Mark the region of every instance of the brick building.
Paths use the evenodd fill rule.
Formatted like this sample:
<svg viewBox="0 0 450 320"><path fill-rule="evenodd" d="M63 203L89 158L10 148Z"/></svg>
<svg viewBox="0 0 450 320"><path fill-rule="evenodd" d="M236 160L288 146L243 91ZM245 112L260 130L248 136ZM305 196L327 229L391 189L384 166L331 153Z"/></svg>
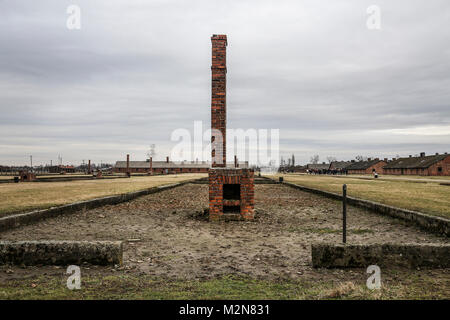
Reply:
<svg viewBox="0 0 450 320"><path fill-rule="evenodd" d="M300 165L297 165L293 166L284 166L279 168L279 172L296 173L306 173L307 166L305 164L304 166Z"/></svg>
<svg viewBox="0 0 450 320"><path fill-rule="evenodd" d="M383 171L383 167L387 164L387 160L381 160L378 158L373 159L369 158L368 159L367 161L363 161L353 162L348 166L346 168L348 174L371 174L375 172L380 173L384 172Z"/></svg>
<svg viewBox="0 0 450 320"><path fill-rule="evenodd" d="M348 167L353 163L350 161L334 161L330 163L329 170L330 172L335 173L346 174L347 172L347 167Z"/></svg>
<svg viewBox="0 0 450 320"><path fill-rule="evenodd" d="M58 173L62 174L67 173L75 173L75 167L71 165L57 165L55 166L49 166L48 168L48 172L51 173Z"/></svg>
<svg viewBox="0 0 450 320"><path fill-rule="evenodd" d="M314 164L308 164L306 165L306 169L310 171L322 171L324 172L329 170L330 164L328 164L324 162L320 163Z"/></svg>
<svg viewBox="0 0 450 320"><path fill-rule="evenodd" d="M434 176L450 176L450 155L446 153L444 154L437 154L429 156L426 156L424 152L422 152L419 157L414 157L410 156L407 158L401 158L393 160L389 162L383 167L383 171L385 174L396 175L411 175Z"/></svg>

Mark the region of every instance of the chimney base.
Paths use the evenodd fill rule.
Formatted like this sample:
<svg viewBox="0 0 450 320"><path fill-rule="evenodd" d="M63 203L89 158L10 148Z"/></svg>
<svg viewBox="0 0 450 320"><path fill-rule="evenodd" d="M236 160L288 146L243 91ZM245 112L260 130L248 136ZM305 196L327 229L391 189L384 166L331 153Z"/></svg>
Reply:
<svg viewBox="0 0 450 320"><path fill-rule="evenodd" d="M209 171L209 221L232 220L252 220L254 217L254 173L253 169L241 168L211 168Z"/></svg>

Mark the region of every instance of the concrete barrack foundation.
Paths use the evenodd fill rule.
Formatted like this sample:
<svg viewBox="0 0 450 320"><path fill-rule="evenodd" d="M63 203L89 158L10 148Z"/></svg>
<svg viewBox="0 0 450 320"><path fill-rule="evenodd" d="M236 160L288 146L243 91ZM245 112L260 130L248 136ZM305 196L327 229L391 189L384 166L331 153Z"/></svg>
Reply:
<svg viewBox="0 0 450 320"><path fill-rule="evenodd" d="M380 267L390 267L394 266L412 268L422 267L435 268L446 268L450 267L450 244L369 244L365 245L359 244L352 245L346 244L313 244L311 247L313 268L336 268L359 267L367 268L370 265L377 265Z"/></svg>
<svg viewBox="0 0 450 320"><path fill-rule="evenodd" d="M0 218L0 232L5 231L45 219L55 217L64 214L79 212L79 211L92 209L106 205L113 205L132 200L139 197L155 193L173 188L192 182L192 180L185 181L173 184L160 186L133 192L117 195L82 201L47 209L37 210L31 212L12 215Z"/></svg>
<svg viewBox="0 0 450 320"><path fill-rule="evenodd" d="M118 241L0 241L0 265L72 265L80 265L84 263L95 265L121 265L123 261L123 251L122 242Z"/></svg>
<svg viewBox="0 0 450 320"><path fill-rule="evenodd" d="M347 196L347 204L372 211L380 214L407 221L412 224L416 225L420 228L429 232L450 237L450 219L445 218L405 209L394 207L371 201ZM342 200L342 195L308 187L299 185L292 183L279 181L282 183L293 188L327 197L333 199Z"/></svg>

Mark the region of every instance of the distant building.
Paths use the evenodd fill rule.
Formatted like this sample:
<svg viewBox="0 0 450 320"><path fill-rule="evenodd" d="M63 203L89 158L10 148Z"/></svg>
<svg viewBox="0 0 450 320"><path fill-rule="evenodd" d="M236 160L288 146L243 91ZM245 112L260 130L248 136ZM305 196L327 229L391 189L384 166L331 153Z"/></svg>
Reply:
<svg viewBox="0 0 450 320"><path fill-rule="evenodd" d="M278 170L279 172L292 173L306 173L306 164L305 166L299 165L294 166L290 165L292 166L280 166Z"/></svg>
<svg viewBox="0 0 450 320"><path fill-rule="evenodd" d="M437 154L429 156L426 156L424 152L422 152L419 157L414 157L410 156L407 158L401 158L393 160L387 163L383 168L385 174L396 175L411 175L434 176L450 176L450 155L446 153L444 154Z"/></svg>
<svg viewBox="0 0 450 320"><path fill-rule="evenodd" d="M48 172L51 173L75 173L75 167L71 165L59 165L55 166L49 166L48 168Z"/></svg>
<svg viewBox="0 0 450 320"><path fill-rule="evenodd" d="M320 170L324 171L328 171L330 166L331 165L324 162L320 163L322 164L308 164L306 165L306 169L316 171L314 170L320 171Z"/></svg>
<svg viewBox="0 0 450 320"><path fill-rule="evenodd" d="M182 162L162 161L152 161L152 169L154 174L164 174L187 173L207 173L211 166L211 162L201 161L186 161ZM129 167L130 173L150 173L150 161L148 160L146 161L129 161ZM114 173L127 173L127 161L117 161L113 169ZM248 161L243 162L238 162L239 168L249 168ZM227 167L234 168L234 162L232 163L227 163Z"/></svg>
<svg viewBox="0 0 450 320"><path fill-rule="evenodd" d="M304 166L300 165L295 165L297 166L293 166L290 168L288 168L292 171L290 172L299 173L306 173L307 166L305 164Z"/></svg>
<svg viewBox="0 0 450 320"><path fill-rule="evenodd" d="M346 168L348 174L371 174L375 172L380 173L384 172L383 171L383 167L387 164L387 162L378 158L373 159L369 158L368 159L367 161L363 161L353 162L348 166Z"/></svg>
<svg viewBox="0 0 450 320"><path fill-rule="evenodd" d="M342 173L346 173L347 171L347 167L351 165L353 163L350 161L334 161L330 163L329 169L331 172Z"/></svg>

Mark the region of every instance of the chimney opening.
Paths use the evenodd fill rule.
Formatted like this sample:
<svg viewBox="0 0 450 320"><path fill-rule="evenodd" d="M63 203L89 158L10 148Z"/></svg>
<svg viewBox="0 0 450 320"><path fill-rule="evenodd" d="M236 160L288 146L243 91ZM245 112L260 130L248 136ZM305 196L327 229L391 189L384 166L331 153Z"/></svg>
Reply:
<svg viewBox="0 0 450 320"><path fill-rule="evenodd" d="M224 205L223 208L223 212L224 214L229 213L240 213L240 206L234 206Z"/></svg>
<svg viewBox="0 0 450 320"><path fill-rule="evenodd" d="M226 200L240 200L240 184L224 184L223 187L223 199Z"/></svg>

